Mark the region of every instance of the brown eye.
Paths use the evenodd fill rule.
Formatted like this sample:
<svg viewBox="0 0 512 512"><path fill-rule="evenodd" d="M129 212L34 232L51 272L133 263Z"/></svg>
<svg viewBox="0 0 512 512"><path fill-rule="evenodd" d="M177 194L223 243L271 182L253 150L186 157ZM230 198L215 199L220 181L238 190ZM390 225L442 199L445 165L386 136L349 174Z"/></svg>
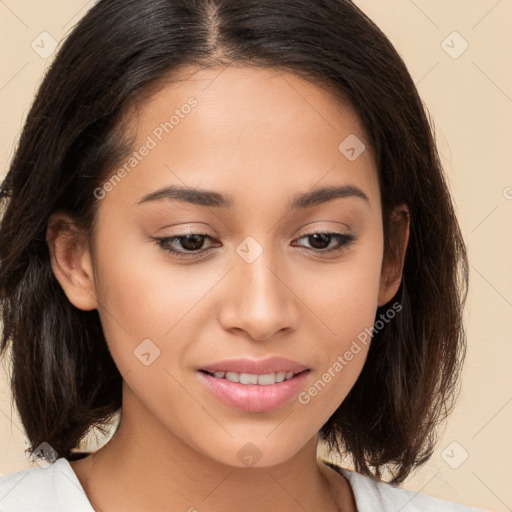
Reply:
<svg viewBox="0 0 512 512"><path fill-rule="evenodd" d="M316 234L308 235L308 238L311 246L315 249L324 249L328 247L331 240L331 235L324 233L314 233Z"/></svg>
<svg viewBox="0 0 512 512"><path fill-rule="evenodd" d="M339 251L344 249L357 239L354 235L342 233L311 233L300 238L299 240L303 239L307 239L310 246L305 248L321 253L328 253L334 251ZM337 243L335 247L329 247L333 241Z"/></svg>
<svg viewBox="0 0 512 512"><path fill-rule="evenodd" d="M192 234L186 236L178 237L181 247L188 251L193 251L200 250L204 243L205 236L198 234Z"/></svg>
<svg viewBox="0 0 512 512"><path fill-rule="evenodd" d="M189 233L171 237L153 238L153 239L162 249L176 257L181 259L192 258L198 258L213 248L212 246L204 248L205 240L214 240L211 236L201 233Z"/></svg>

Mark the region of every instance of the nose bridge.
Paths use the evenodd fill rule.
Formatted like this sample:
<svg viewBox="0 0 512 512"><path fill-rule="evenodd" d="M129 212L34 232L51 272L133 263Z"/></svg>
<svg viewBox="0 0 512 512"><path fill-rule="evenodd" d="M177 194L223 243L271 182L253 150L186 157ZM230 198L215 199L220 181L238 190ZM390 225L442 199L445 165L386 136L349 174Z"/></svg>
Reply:
<svg viewBox="0 0 512 512"><path fill-rule="evenodd" d="M285 284L286 278L280 274L282 257L277 250L273 250L269 244L270 237L266 237L265 247L257 241L255 237L249 236L236 247L235 267L231 277L233 285L227 299L222 306L224 312L221 316L226 328L240 328L256 339L264 339L283 329L291 327L295 321L295 308L293 294Z"/></svg>

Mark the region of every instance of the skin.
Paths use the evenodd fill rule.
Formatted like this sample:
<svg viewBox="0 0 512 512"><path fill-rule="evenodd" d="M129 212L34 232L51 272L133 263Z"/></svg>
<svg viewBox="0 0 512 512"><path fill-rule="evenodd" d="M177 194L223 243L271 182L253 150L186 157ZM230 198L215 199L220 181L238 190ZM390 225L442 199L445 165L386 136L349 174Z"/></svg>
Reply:
<svg viewBox="0 0 512 512"><path fill-rule="evenodd" d="M233 66L223 69L193 69L183 80L167 85L126 117L135 137L134 150L139 149L158 126L193 96L199 103L99 202L97 228L90 243L61 212L54 215L47 230L54 272L71 303L82 310L98 309L111 353L124 379L122 417L118 432L101 450L71 464L95 509L104 511L228 511L356 510L351 488L344 478L317 460L318 431L346 397L361 372L369 346L363 348L328 385L305 405L295 398L272 412L252 413L236 409L217 400L198 379L198 369L212 362L230 358L281 356L306 364L310 369L304 389L308 389L346 352L358 334L373 325L377 306L389 302L399 287L408 232L408 220L404 207L396 211L395 259L384 257L380 194L374 157L358 116L319 87L287 72ZM168 185L205 188L234 197L232 209L194 205L167 199L136 204L144 196ZM295 195L330 185L352 185L365 193L369 201L354 196L334 199L303 210L291 211L287 205ZM164 250L151 237L186 235L189 231L211 235L195 245L200 249L213 247L205 258L181 260ZM337 147L351 133L366 144L366 150L354 161L349 161ZM319 243L306 236L315 233L350 233L357 239L337 253L324 250L340 246L335 238ZM161 352L148 367L133 354L143 339L150 339ZM264 251L249 264L235 249L250 235ZM261 458L255 466L246 466L236 455L249 442L255 446ZM174 250L192 252L183 240L172 243Z"/></svg>

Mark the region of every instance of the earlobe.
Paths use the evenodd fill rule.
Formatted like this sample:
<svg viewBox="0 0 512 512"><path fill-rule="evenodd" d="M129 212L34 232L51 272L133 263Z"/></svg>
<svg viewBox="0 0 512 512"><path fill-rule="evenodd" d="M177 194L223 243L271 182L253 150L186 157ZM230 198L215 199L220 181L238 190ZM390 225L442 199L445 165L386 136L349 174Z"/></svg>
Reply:
<svg viewBox="0 0 512 512"><path fill-rule="evenodd" d="M55 276L69 300L74 306L82 310L92 310L97 308L97 304L91 255L86 238L75 225L73 221L65 214L59 212L52 215L49 221L46 238L50 253L52 268Z"/></svg>
<svg viewBox="0 0 512 512"><path fill-rule="evenodd" d="M389 243L384 252L379 292L378 305L380 307L390 301L397 292L401 282L407 246L409 241L410 219L409 208L405 205L400 205L395 208L391 215L391 221L389 239Z"/></svg>

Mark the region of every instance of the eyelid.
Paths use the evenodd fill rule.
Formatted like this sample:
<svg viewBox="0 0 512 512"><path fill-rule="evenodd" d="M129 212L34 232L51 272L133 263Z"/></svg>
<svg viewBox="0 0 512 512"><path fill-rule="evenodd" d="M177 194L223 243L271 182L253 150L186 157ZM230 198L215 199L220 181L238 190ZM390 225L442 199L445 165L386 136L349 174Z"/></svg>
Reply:
<svg viewBox="0 0 512 512"><path fill-rule="evenodd" d="M166 249L165 245L171 241L180 239L192 235L201 236L216 242L216 238L208 234L197 231L190 231L188 232L184 232L168 236L150 237L160 248L162 250L171 255L173 258L181 260L199 261L207 256L215 246L212 246L205 249L200 249L196 251L179 251L170 249Z"/></svg>
<svg viewBox="0 0 512 512"><path fill-rule="evenodd" d="M331 228L324 226L319 226L321 227L316 226L312 228L304 228L299 232L304 234L298 234L298 237L306 236L311 234L320 233L320 234L325 233L338 233L347 235L351 234L350 230L346 224L342 224L345 229L341 233L340 228Z"/></svg>
<svg viewBox="0 0 512 512"><path fill-rule="evenodd" d="M332 242L332 239L337 240L342 244L338 247L327 249L317 249L301 246L306 252L315 254L322 257L322 255L334 255L340 253L348 248L352 244L357 241L357 237L355 235L348 233L343 233L331 231L324 231L313 232L309 232L297 238L296 240L300 240L316 234L321 234L330 236Z"/></svg>

